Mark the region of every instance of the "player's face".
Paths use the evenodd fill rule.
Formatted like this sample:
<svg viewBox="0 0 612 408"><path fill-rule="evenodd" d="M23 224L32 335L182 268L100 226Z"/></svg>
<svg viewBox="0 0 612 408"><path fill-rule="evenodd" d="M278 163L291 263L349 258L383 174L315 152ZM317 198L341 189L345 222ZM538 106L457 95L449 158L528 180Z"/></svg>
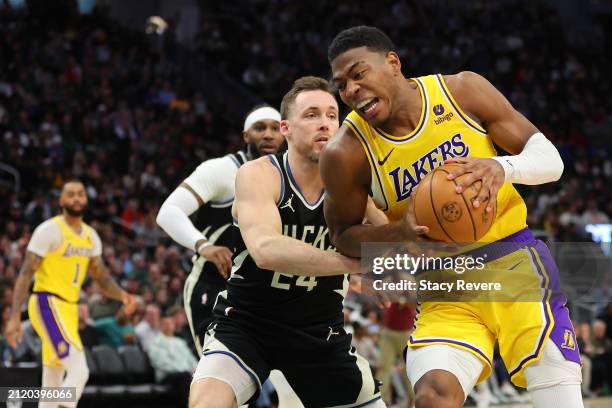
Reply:
<svg viewBox="0 0 612 408"><path fill-rule="evenodd" d="M338 106L334 97L327 92L319 90L302 92L298 94L291 108L288 120L281 120L281 131L287 139L290 146L301 154L314 162L318 162L320 153L333 134L338 130L339 126Z"/></svg>
<svg viewBox="0 0 612 408"><path fill-rule="evenodd" d="M260 155L273 154L277 152L284 140L284 138L281 134L279 128L279 122L271 119L265 119L253 123L249 129L243 133L244 140L246 144L250 145L251 151L256 152Z"/></svg>
<svg viewBox="0 0 612 408"><path fill-rule="evenodd" d="M87 206L87 201L88 203L86 192L83 184L79 182L68 182L63 188L60 197L60 206L70 215L76 217L82 216Z"/></svg>
<svg viewBox="0 0 612 408"><path fill-rule="evenodd" d="M360 115L371 125L375 127L383 127L388 121L393 111L393 101L395 94L397 77L401 75L401 65L397 54L390 52L386 55L382 53L370 51L364 46L346 51L335 58L331 64L334 84L339 91L340 97L345 104Z"/></svg>

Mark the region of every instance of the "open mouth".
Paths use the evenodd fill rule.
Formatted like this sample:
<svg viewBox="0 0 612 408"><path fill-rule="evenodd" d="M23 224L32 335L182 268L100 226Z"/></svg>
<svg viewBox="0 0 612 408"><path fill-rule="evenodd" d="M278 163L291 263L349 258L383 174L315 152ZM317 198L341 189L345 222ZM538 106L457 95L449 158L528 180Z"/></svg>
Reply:
<svg viewBox="0 0 612 408"><path fill-rule="evenodd" d="M262 151L271 151L275 150L275 146L273 144L269 143L262 143L261 145L260 143L259 150Z"/></svg>
<svg viewBox="0 0 612 408"><path fill-rule="evenodd" d="M379 100L377 97L374 97L360 102L357 106L358 109L364 116L369 118L375 111L376 106L377 107Z"/></svg>

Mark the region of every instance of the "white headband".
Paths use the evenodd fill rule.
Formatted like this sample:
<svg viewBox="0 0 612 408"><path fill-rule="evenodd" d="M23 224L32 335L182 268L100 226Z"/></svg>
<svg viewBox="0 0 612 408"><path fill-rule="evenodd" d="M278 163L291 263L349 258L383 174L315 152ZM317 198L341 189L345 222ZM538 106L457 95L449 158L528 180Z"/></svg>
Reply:
<svg viewBox="0 0 612 408"><path fill-rule="evenodd" d="M281 121L281 115L275 108L265 106L257 109L250 113L245 120L244 125L244 131L248 130L253 124L259 121L264 120L273 120L279 122Z"/></svg>

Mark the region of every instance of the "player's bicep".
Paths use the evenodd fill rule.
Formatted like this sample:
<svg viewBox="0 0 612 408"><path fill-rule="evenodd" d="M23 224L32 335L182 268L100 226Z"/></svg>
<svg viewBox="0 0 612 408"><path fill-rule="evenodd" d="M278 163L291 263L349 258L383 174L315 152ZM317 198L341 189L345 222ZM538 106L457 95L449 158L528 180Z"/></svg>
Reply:
<svg viewBox="0 0 612 408"><path fill-rule="evenodd" d="M453 92L461 107L481 120L484 126L494 143L510 153L515 154L520 153L531 135L538 132L537 128L521 113L514 108L505 96L483 77L473 72L463 72L454 79Z"/></svg>
<svg viewBox="0 0 612 408"><path fill-rule="evenodd" d="M33 252L28 250L26 253L25 257L20 273L23 276L28 280L31 280L32 277L42 261L42 257L37 254Z"/></svg>
<svg viewBox="0 0 612 408"><path fill-rule="evenodd" d="M232 186L227 184L236 170L236 165L227 157L222 158L210 159L199 165L193 173L186 178L180 186L186 189L195 196L200 206L210 201L220 201L226 199Z"/></svg>
<svg viewBox="0 0 612 408"><path fill-rule="evenodd" d="M368 189L363 179L363 166L369 166L366 159L360 156L363 152L355 140L356 145L349 149L345 146L329 146L324 150L320 160L321 174L326 193L324 204L325 218L333 236L338 233L353 225L361 224L365 215L368 198ZM344 140L350 143L351 139L345 136Z"/></svg>
<svg viewBox="0 0 612 408"><path fill-rule="evenodd" d="M236 178L236 196L234 204L235 214L241 233L246 245L250 249L258 245L259 241L273 235L282 234L282 223L276 203L280 188L280 175L275 177L274 173L275 169L266 168L266 163L254 163L243 166L238 172Z"/></svg>
<svg viewBox="0 0 612 408"><path fill-rule="evenodd" d="M94 281L98 282L107 278L109 274L107 269L101 256L93 256L89 262L88 271L91 277Z"/></svg>

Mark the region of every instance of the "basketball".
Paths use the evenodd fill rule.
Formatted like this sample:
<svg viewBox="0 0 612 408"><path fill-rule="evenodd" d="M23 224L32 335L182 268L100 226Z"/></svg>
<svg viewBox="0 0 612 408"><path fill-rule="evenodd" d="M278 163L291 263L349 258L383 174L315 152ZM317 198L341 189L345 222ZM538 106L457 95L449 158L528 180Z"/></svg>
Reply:
<svg viewBox="0 0 612 408"><path fill-rule="evenodd" d="M458 183L465 178L467 173L453 180L448 180L447 175L460 165L456 164L446 164L437 168L429 174L419 183L414 200L416 220L417 224L429 227L428 238L439 241L465 243L475 242L482 238L490 228L495 218L496 205L492 212L486 213L486 203L481 204L478 208L474 208L471 202L477 195L481 184L480 180L473 184L461 194L457 194L455 189Z"/></svg>

